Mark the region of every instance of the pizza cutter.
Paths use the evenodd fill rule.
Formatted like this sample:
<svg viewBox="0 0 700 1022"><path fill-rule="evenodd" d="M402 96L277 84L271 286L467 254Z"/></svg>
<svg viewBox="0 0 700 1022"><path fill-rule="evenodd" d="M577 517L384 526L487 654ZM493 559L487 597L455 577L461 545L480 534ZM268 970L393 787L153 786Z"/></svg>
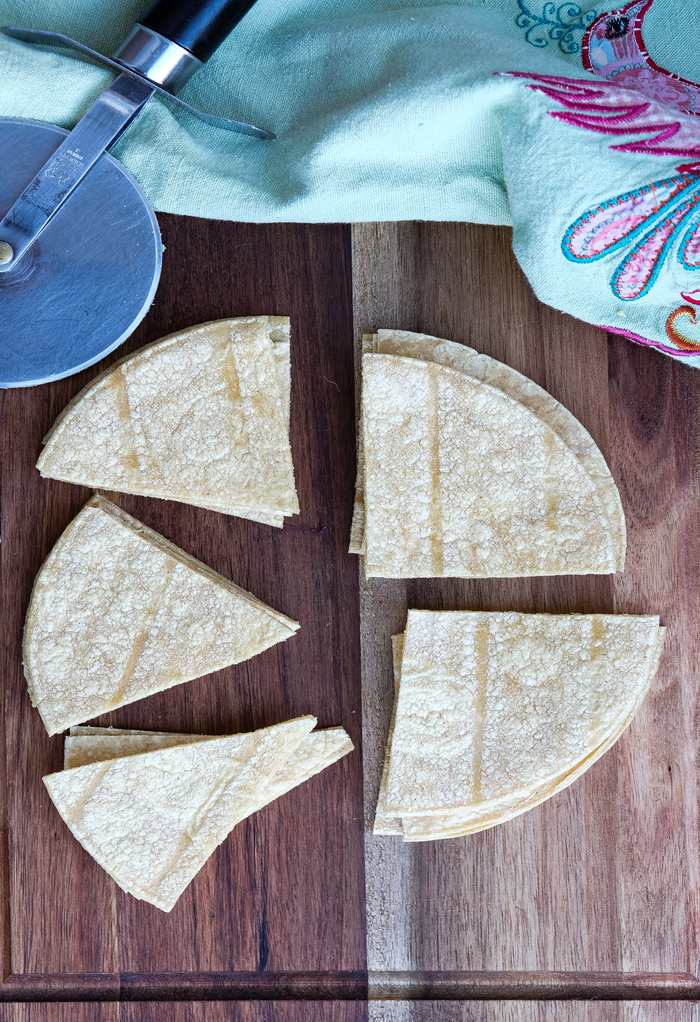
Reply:
<svg viewBox="0 0 700 1022"><path fill-rule="evenodd" d="M0 216L0 388L30 386L61 379L95 363L121 344L133 331L150 307L160 277L162 245L154 211L138 183L108 152L155 92L164 94L193 114L221 127L263 139L275 139L273 134L255 126L196 111L174 95L217 48L256 0L157 0L109 59L58 33L8 27L0 31L23 41L75 49L111 66L119 75L69 132L50 124L22 119L0 119Z"/></svg>

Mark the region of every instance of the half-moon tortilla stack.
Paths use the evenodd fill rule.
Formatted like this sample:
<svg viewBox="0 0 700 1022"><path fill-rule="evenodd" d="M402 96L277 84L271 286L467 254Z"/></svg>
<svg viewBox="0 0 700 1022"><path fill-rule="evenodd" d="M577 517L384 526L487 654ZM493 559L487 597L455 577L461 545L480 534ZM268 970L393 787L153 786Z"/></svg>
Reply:
<svg viewBox="0 0 700 1022"><path fill-rule="evenodd" d="M100 496L93 497L62 534L37 575L28 610L24 638L24 665L32 704L37 707L50 735L153 693L247 659L294 634L299 624L269 607Z"/></svg>
<svg viewBox="0 0 700 1022"><path fill-rule="evenodd" d="M572 783L615 743L637 712L656 674L665 631L657 617L617 615L555 615L506 612L438 612L410 610L404 635L394 637L395 700L374 826L375 835L402 835L407 842L453 837L487 829L523 813Z"/></svg>
<svg viewBox="0 0 700 1022"><path fill-rule="evenodd" d="M615 572L623 569L626 539L624 517L617 489L603 457L587 431L564 407L533 382L507 366L462 345L424 335L384 330L363 339L361 424L358 446L358 475L350 550L363 556L366 576L394 577L501 577Z"/></svg>
<svg viewBox="0 0 700 1022"><path fill-rule="evenodd" d="M288 318L260 316L209 322L166 337L113 364L80 392L61 414L48 435L37 465L42 475L90 487L175 500L281 527L285 517L298 513L289 436L290 382L290 334Z"/></svg>
<svg viewBox="0 0 700 1022"><path fill-rule="evenodd" d="M342 727L312 732L316 719L308 716L246 734L218 737L77 727L65 741L65 770L43 778L51 798L73 835L124 890L169 912L187 885L237 823L350 752L354 746Z"/></svg>

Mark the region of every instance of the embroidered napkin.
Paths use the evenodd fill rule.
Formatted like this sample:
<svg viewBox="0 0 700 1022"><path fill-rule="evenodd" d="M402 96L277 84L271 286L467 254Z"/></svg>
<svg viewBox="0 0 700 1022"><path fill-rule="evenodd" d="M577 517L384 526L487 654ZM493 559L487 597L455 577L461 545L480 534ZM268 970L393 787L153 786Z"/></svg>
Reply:
<svg viewBox="0 0 700 1022"><path fill-rule="evenodd" d="M538 296L552 306L700 366L700 325L694 322L700 291L700 97L700 63L690 0L638 0L616 10L601 2L560 3L537 0L476 0L454 3L378 0L259 0L229 38L183 90L182 98L203 110L256 123L277 133L276 142L262 142L218 129L154 97L113 151L143 186L157 210L253 222L285 221L452 220L514 225L514 249ZM0 37L0 116L35 118L71 127L112 75L63 51L42 49ZM115 49L145 6L133 0L0 0L0 23L58 30L108 55Z"/></svg>

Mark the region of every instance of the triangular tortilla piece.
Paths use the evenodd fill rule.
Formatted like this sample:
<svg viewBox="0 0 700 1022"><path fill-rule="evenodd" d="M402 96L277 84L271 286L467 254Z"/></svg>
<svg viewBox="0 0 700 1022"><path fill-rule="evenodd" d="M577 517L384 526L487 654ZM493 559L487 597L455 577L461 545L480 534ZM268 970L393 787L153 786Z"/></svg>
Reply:
<svg viewBox="0 0 700 1022"><path fill-rule="evenodd" d="M291 516L291 512L284 512L269 511L266 509L256 509L252 510L239 507L235 507L202 503L196 505L208 510L214 511L232 516L239 517L258 522L258 523L279 528L283 527L285 517Z"/></svg>
<svg viewBox="0 0 700 1022"><path fill-rule="evenodd" d="M262 316L216 321L173 334L115 363L93 381L67 406L48 435L37 466L43 475L87 486L177 500L282 526L284 516L299 513L289 442L289 320Z"/></svg>
<svg viewBox="0 0 700 1022"><path fill-rule="evenodd" d="M603 505L591 480L576 457L551 428L526 407L499 390L445 366L392 355L370 354L363 356L363 422L365 469L365 572L370 577L502 577L615 572L616 565L615 543Z"/></svg>
<svg viewBox="0 0 700 1022"><path fill-rule="evenodd" d="M213 739L66 770L43 778L54 804L74 836L124 890L169 912L182 892L230 830L256 807L260 792L315 724L314 717L306 717L248 734Z"/></svg>
<svg viewBox="0 0 700 1022"><path fill-rule="evenodd" d="M396 707L401 678L401 666L405 636L399 635L392 638L395 682L395 695L373 831L375 835L402 835L405 841L419 841L449 838L478 832L500 824L529 810L571 784L613 745L628 726L641 705L647 690L641 687L638 699L625 720L597 749L572 769L533 790L525 797L508 797L488 803L479 803L469 808L442 815L399 817L387 810L387 781L391 759L391 746L396 717ZM665 628L659 628L659 638L656 651L649 663L649 685L655 675L664 642Z"/></svg>
<svg viewBox="0 0 700 1022"><path fill-rule="evenodd" d="M31 698L51 734L135 700L249 658L292 635L299 625L175 546L103 498L93 497L60 537L36 578L25 625L24 664Z"/></svg>
<svg viewBox="0 0 700 1022"><path fill-rule="evenodd" d="M492 815L505 801L528 800L536 790L550 786L553 794L561 780L590 757L631 719L653 679L660 649L658 618L617 615L530 615L511 613L409 611L386 795L387 810L401 817L443 816L476 809Z"/></svg>
<svg viewBox="0 0 700 1022"><path fill-rule="evenodd" d="M81 737L92 736L96 737L141 736L149 736L151 735L166 736L173 732L154 732L138 729L123 729L115 728L110 726L106 727L86 725L75 725L70 728L69 733L69 737ZM212 736L188 735L185 737L214 737Z"/></svg>
<svg viewBox="0 0 700 1022"><path fill-rule="evenodd" d="M646 694L644 689L626 718L614 732L593 752L570 771L563 774L554 782L534 790L528 798L523 800L506 800L490 811L460 812L443 816L405 817L402 821L403 840L410 842L451 838L478 832L498 825L516 817L535 807L570 785L585 772L613 746L630 724L640 707ZM657 649L650 664L650 685L656 672L664 642L665 628L660 628Z"/></svg>
<svg viewBox="0 0 700 1022"><path fill-rule="evenodd" d="M400 355L447 366L499 389L528 408L552 429L577 458L592 481L603 505L614 540L616 570L623 571L626 546L626 532L624 515L617 487L603 456L587 430L564 406L533 381L509 366L462 344L423 334L394 330L379 330L372 338L371 350L377 353Z"/></svg>
<svg viewBox="0 0 700 1022"><path fill-rule="evenodd" d="M561 775L556 781L533 790L527 799L505 800L490 810L476 809L440 816L406 817L402 820L402 829L405 841L419 841L452 838L485 830L514 818L533 808L570 785L585 772L613 746L625 731L640 708L648 689L641 690L637 702L633 705L627 718L622 721L617 730L611 733L600 746L573 769ZM666 628L659 628L659 636L656 651L650 661L649 686L655 676L663 647Z"/></svg>
<svg viewBox="0 0 700 1022"><path fill-rule="evenodd" d="M510 367L465 345L428 335L396 330L379 330L376 334L364 335L362 341L362 353L394 354L444 365L496 387L531 410L549 426L571 450L591 479L606 513L615 551L616 570L623 570L626 545L626 527L618 490L603 457L589 433L567 409L531 380ZM357 477L349 553L361 554L365 553L364 532L365 513L364 502L364 458L362 424L360 416L357 443Z"/></svg>

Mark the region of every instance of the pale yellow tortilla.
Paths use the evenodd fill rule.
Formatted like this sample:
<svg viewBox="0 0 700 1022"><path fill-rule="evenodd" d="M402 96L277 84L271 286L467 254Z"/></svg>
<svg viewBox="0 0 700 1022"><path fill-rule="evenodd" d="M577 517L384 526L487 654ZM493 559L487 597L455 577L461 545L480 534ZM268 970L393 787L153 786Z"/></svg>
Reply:
<svg viewBox="0 0 700 1022"><path fill-rule="evenodd" d="M248 734L213 739L87 765L49 775L43 779L54 804L74 836L124 890L169 912L190 881L235 825L259 807L260 794L315 724L314 717L306 717Z"/></svg>
<svg viewBox="0 0 700 1022"><path fill-rule="evenodd" d="M529 409L550 427L575 456L590 479L600 500L613 546L614 570L623 570L626 544L625 522L617 488L603 457L588 433L571 413L539 386L510 367L463 345L427 335L395 330L381 330L373 335L364 335L362 343L362 353L392 354L444 365L464 373L474 380L490 384ZM365 473L362 416L358 426L356 491L349 551L362 555L366 552L365 535L364 477Z"/></svg>
<svg viewBox="0 0 700 1022"><path fill-rule="evenodd" d="M606 513L609 527L613 535L617 570L623 571L626 546L626 532L624 515L617 488L604 458L587 430L564 406L533 381L509 366L462 344L428 335L395 330L380 330L373 337L372 350L378 353L400 355L444 365L460 371L474 379L496 387L528 408L552 429L576 457L592 481Z"/></svg>
<svg viewBox="0 0 700 1022"><path fill-rule="evenodd" d="M38 466L42 475L92 487L176 500L281 527L285 516L298 513L289 439L289 320L262 316L216 321L173 334L119 361L90 383L65 409L46 438Z"/></svg>
<svg viewBox="0 0 700 1022"><path fill-rule="evenodd" d="M429 840L476 832L519 815L573 782L617 740L636 714L657 670L665 630L658 627L658 619L612 615L536 615L410 611L402 658L400 643L394 643L398 697L377 810L374 833L403 835L405 840Z"/></svg>
<svg viewBox="0 0 700 1022"><path fill-rule="evenodd" d="M202 564L103 498L93 497L60 537L37 576L26 619L24 643L24 666L31 698L51 734L148 695L249 658L293 634L299 625Z"/></svg>
<svg viewBox="0 0 700 1022"><path fill-rule="evenodd" d="M616 542L595 485L573 453L545 422L504 392L448 367L393 355L371 354L363 356L363 435L365 466L365 573L372 577L501 577L615 572Z"/></svg>
<svg viewBox="0 0 700 1022"><path fill-rule="evenodd" d="M104 733L100 735L70 735L64 739L64 769L71 769L84 766L90 763L102 762L172 747L206 741L216 738L216 736L163 733L124 734L118 735Z"/></svg>
<svg viewBox="0 0 700 1022"><path fill-rule="evenodd" d="M648 689L641 689L637 701L631 708L629 714L601 745L572 769L555 780L532 791L526 799L507 799L489 809L479 808L441 816L407 817L402 820L402 830L405 841L435 840L456 837L485 830L514 818L535 807L570 785L585 772L613 746L631 723L640 708ZM663 647L666 628L659 628L659 636L656 651L650 663L650 685L656 672Z"/></svg>
<svg viewBox="0 0 700 1022"><path fill-rule="evenodd" d="M482 803L447 814L427 816L407 816L403 818L392 813L387 808L387 782L391 758L391 747L396 718L396 709L401 680L401 666L405 638L403 634L392 637L395 691L383 769L375 817L373 833L379 836L403 836L405 841L435 840L473 833L498 825L534 807L572 782L610 747L628 725L637 709L638 704L617 733L613 735L592 754L574 769L520 797L507 797L486 804ZM657 664L663 642L662 634L656 659Z"/></svg>

